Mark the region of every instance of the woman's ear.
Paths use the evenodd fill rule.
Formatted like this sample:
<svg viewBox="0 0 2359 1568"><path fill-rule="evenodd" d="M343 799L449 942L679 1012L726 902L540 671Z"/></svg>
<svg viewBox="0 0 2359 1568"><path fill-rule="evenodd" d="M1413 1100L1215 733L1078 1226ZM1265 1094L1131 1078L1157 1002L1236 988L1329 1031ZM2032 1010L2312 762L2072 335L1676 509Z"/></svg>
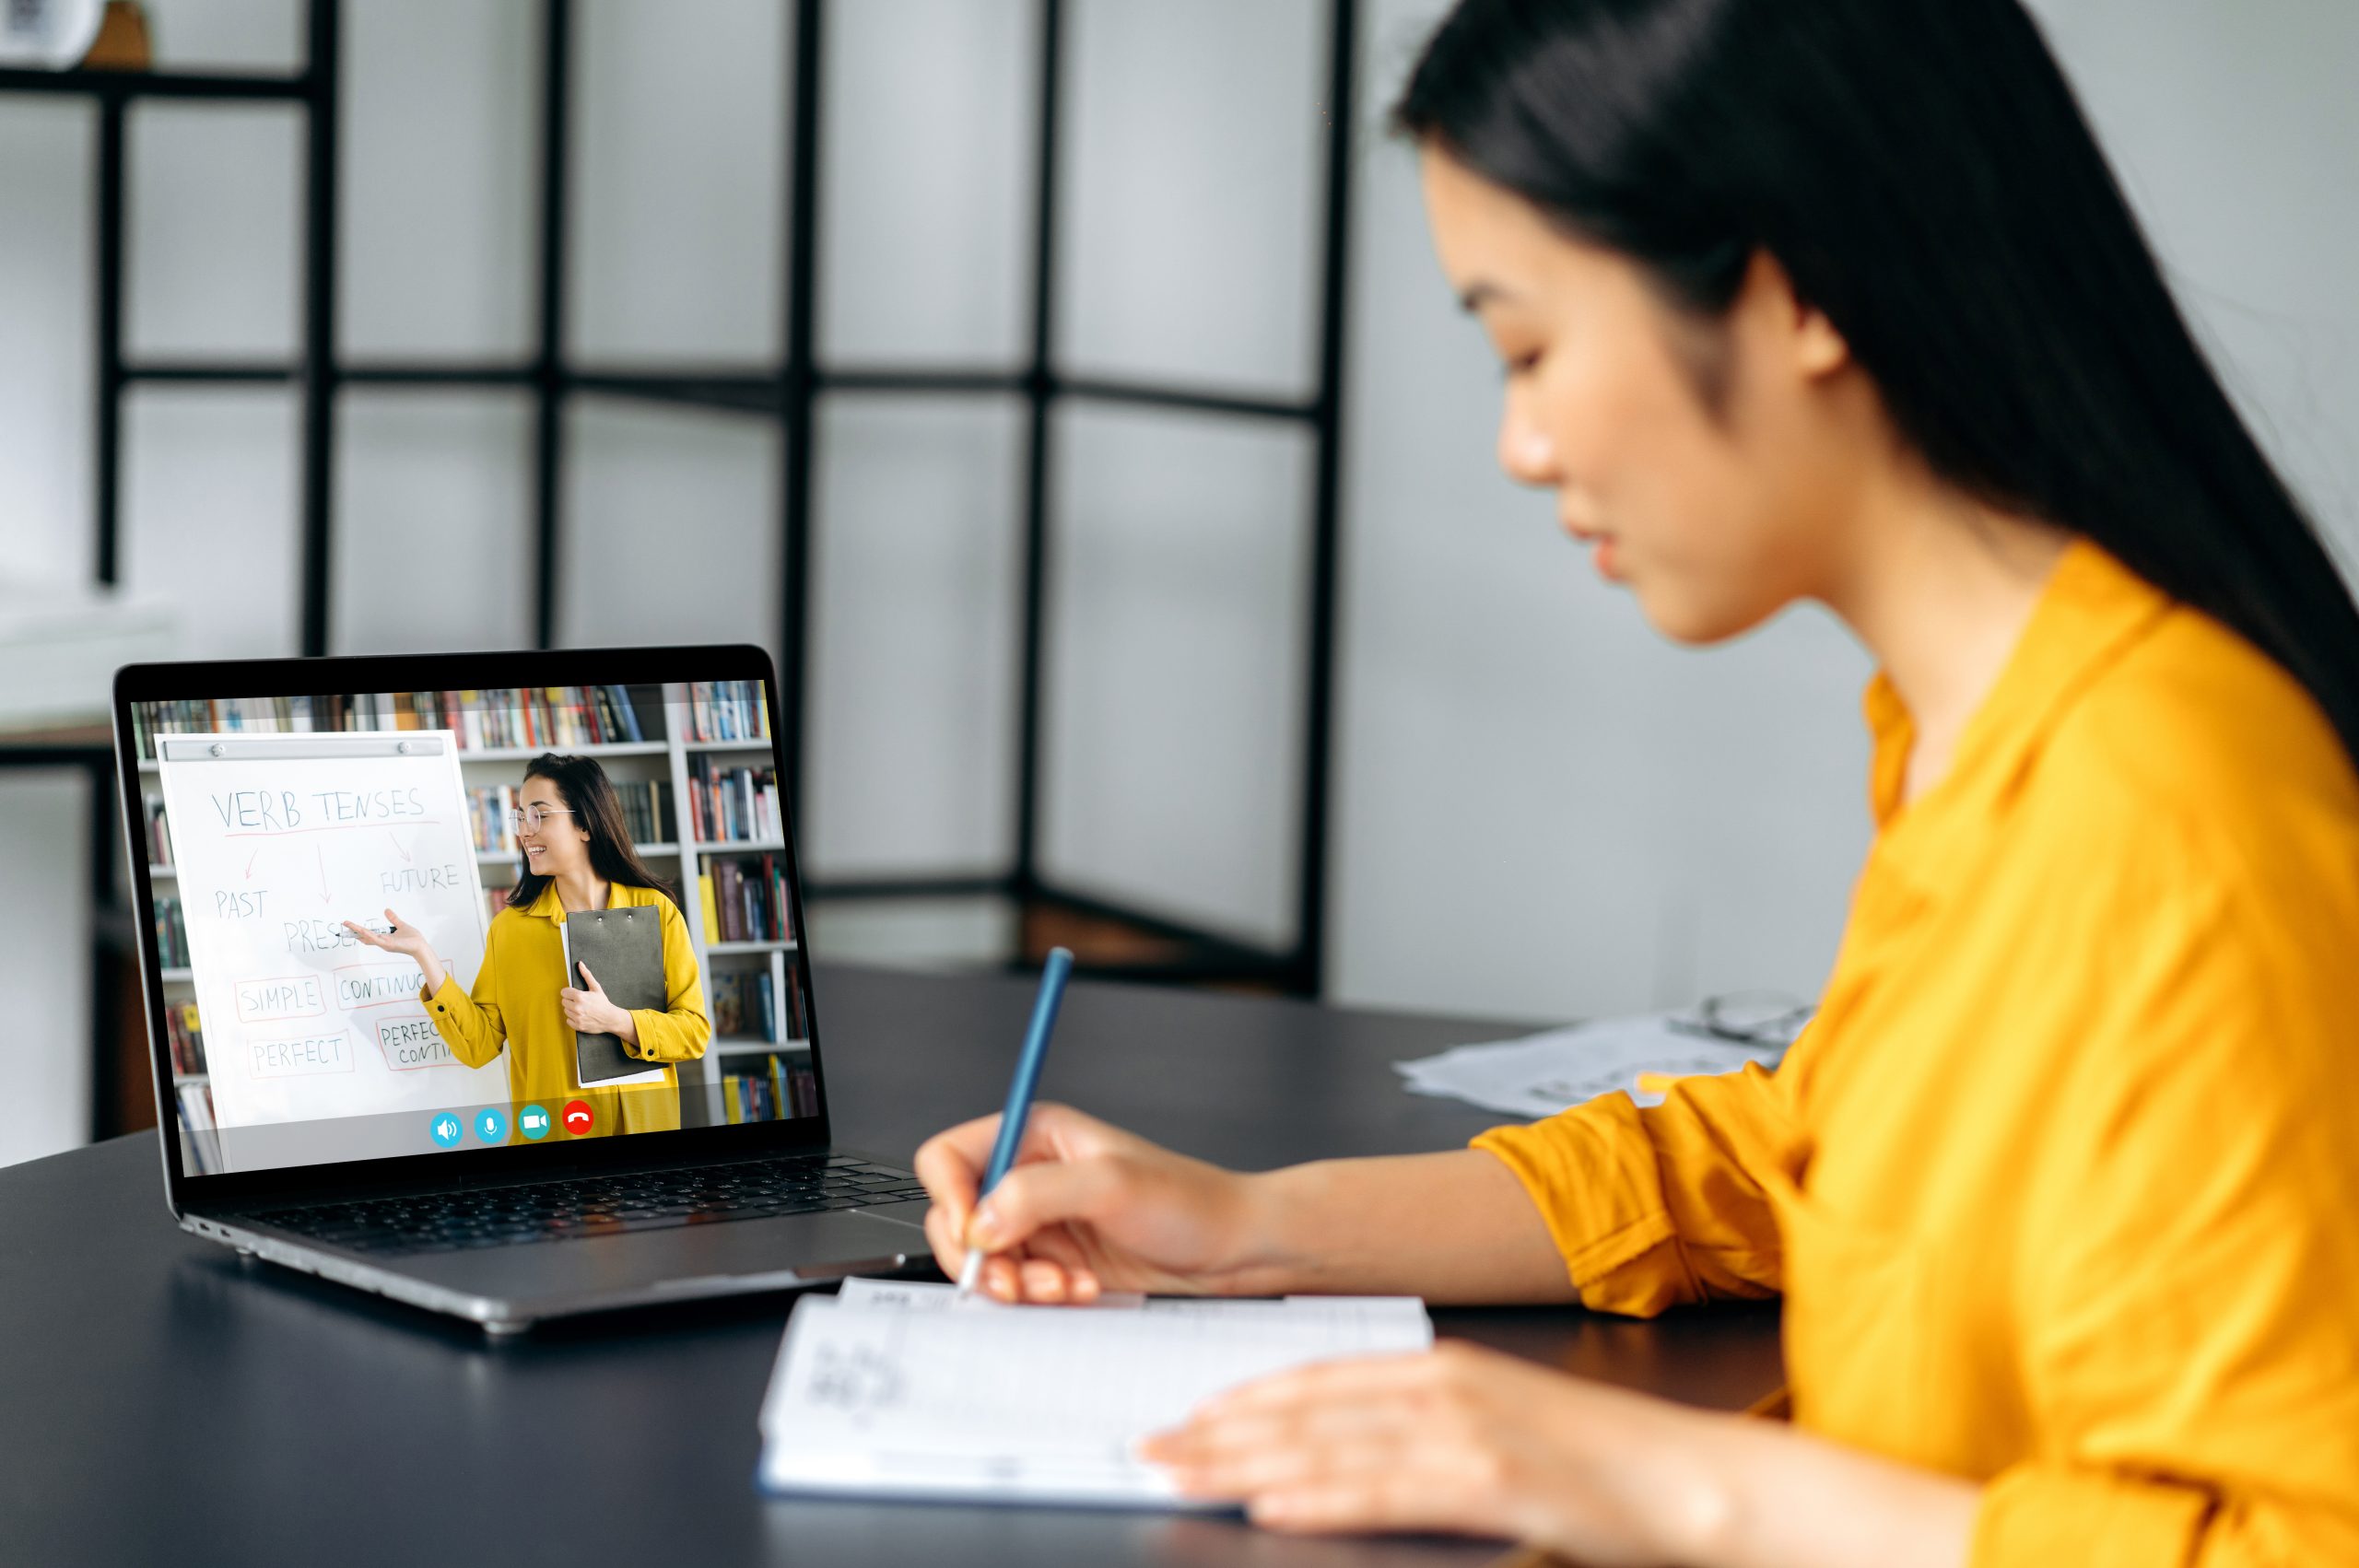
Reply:
<svg viewBox="0 0 2359 1568"><path fill-rule="evenodd" d="M1802 305L1797 324L1799 364L1805 376L1820 380L1848 367L1851 359L1847 341L1822 310L1813 306Z"/></svg>
<svg viewBox="0 0 2359 1568"><path fill-rule="evenodd" d="M1757 249L1750 261L1738 308L1769 328L1784 343L1795 371L1806 380L1821 380L1848 367L1852 362L1847 341L1822 310L1801 296L1782 263L1765 249Z"/></svg>

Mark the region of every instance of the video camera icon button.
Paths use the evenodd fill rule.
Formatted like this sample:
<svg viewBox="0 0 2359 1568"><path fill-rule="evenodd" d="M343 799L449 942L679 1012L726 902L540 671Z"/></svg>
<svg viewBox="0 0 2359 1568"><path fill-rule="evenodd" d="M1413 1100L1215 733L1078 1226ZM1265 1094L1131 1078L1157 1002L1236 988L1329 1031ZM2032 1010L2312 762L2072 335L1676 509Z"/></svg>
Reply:
<svg viewBox="0 0 2359 1568"><path fill-rule="evenodd" d="M462 1123L454 1112L436 1113L430 1127L431 1137L438 1145L444 1148L455 1147L462 1139Z"/></svg>
<svg viewBox="0 0 2359 1568"><path fill-rule="evenodd" d="M475 1114L474 1124L477 1138L484 1143L490 1144L504 1141L507 1132L507 1119L501 1111L492 1107L487 1107Z"/></svg>
<svg viewBox="0 0 2359 1568"><path fill-rule="evenodd" d="M517 1129L529 1140L537 1141L546 1136L551 1127L551 1119L546 1108L536 1103L520 1108L517 1117Z"/></svg>

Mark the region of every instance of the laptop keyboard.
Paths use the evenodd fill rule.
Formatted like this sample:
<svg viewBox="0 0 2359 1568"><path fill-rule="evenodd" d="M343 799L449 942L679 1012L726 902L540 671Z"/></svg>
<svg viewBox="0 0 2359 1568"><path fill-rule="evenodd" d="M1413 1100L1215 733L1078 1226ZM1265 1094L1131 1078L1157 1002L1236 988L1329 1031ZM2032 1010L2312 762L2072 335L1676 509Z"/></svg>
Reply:
<svg viewBox="0 0 2359 1568"><path fill-rule="evenodd" d="M595 1176L554 1182L315 1206L256 1216L270 1224L347 1250L383 1255L496 1246L568 1238L608 1235L692 1224L805 1213L922 1199L924 1189L912 1174L837 1154L618 1176Z"/></svg>

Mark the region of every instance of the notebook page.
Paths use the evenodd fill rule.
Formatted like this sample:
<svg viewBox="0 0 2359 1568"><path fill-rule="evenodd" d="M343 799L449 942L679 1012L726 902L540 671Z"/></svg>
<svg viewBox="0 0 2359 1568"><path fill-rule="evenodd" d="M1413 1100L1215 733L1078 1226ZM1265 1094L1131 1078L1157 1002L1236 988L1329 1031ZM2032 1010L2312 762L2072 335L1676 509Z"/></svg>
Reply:
<svg viewBox="0 0 2359 1568"><path fill-rule="evenodd" d="M809 1297L796 1305L764 1406L763 1481L777 1490L1176 1505L1164 1473L1132 1457L1135 1439L1181 1421L1198 1402L1221 1389L1295 1365L1337 1357L1423 1350L1432 1342L1429 1322L1394 1307L1362 1312L1289 1312L1287 1303L1224 1304L1260 1309L1241 1315L1011 1307L988 1310L912 1311Z"/></svg>
<svg viewBox="0 0 2359 1568"><path fill-rule="evenodd" d="M835 1298L843 1305L874 1308L910 1311L942 1311L955 1307L981 1308L1003 1305L978 1293L960 1303L957 1285L945 1281L880 1280L851 1276L843 1280ZM1148 1298L1137 1293L1104 1292L1087 1310L1134 1310L1143 1306Z"/></svg>
<svg viewBox="0 0 2359 1568"><path fill-rule="evenodd" d="M1334 1317L1379 1318L1419 1325L1426 1320L1422 1300L1412 1296L1293 1295L1281 1298L1149 1296L1136 1293L1106 1292L1086 1308L1064 1305L1044 1310L1132 1310L1239 1318L1276 1316L1298 1319ZM1007 1310L1006 1305L979 1293L960 1302L956 1285L945 1281L882 1280L852 1277L843 1281L835 1299L847 1305L909 1311Z"/></svg>

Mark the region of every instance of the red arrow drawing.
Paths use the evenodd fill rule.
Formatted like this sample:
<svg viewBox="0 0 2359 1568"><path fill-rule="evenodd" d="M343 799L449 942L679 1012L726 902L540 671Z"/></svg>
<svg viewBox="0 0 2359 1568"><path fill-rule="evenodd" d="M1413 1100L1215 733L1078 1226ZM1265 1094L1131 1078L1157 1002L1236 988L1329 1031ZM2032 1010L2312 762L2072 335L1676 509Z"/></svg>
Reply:
<svg viewBox="0 0 2359 1568"><path fill-rule="evenodd" d="M411 861L413 858L409 852L402 847L398 838L392 830L387 829L388 838L405 862Z"/></svg>
<svg viewBox="0 0 2359 1568"><path fill-rule="evenodd" d="M244 874L246 880L251 880L253 873L253 866L259 856L260 850L259 846L250 860Z"/></svg>
<svg viewBox="0 0 2359 1568"><path fill-rule="evenodd" d="M330 892L324 868L323 849L315 846L315 852L321 878L321 897L323 904L332 902L332 895Z"/></svg>

